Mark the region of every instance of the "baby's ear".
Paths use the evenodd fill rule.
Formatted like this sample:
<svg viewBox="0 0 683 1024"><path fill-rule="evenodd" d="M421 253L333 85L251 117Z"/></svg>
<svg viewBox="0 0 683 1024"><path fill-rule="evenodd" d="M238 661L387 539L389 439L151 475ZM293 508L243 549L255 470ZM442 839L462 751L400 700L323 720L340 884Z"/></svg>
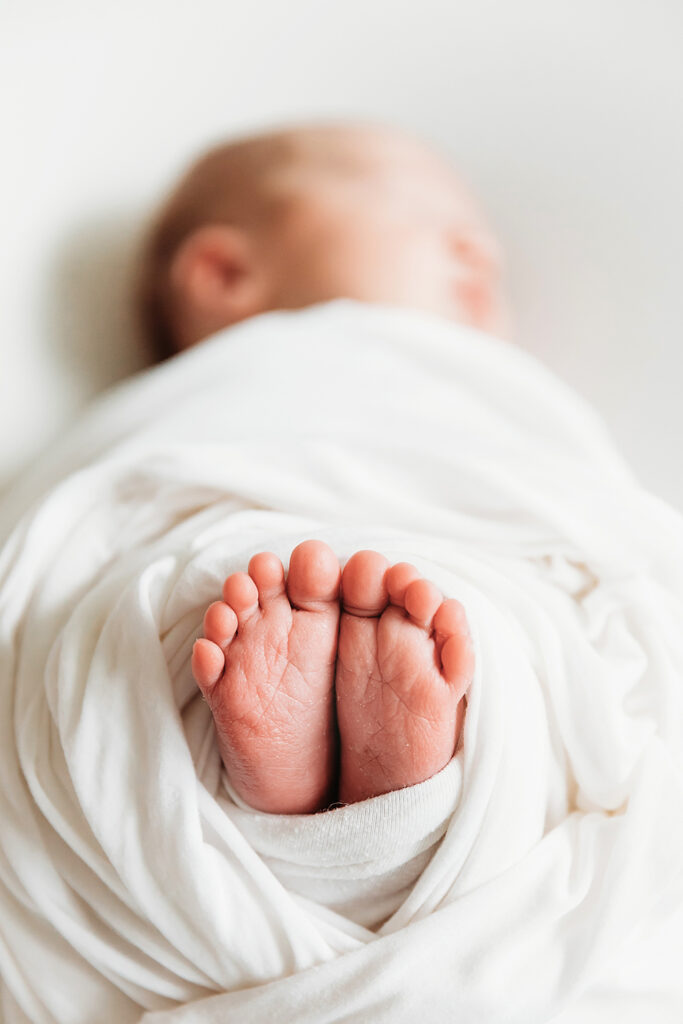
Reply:
<svg viewBox="0 0 683 1024"><path fill-rule="evenodd" d="M205 323L207 331L214 331L251 315L257 311L262 298L259 278L249 237L245 231L230 224L209 224L196 229L180 245L171 262L170 273L171 287L186 315L198 322Z"/></svg>

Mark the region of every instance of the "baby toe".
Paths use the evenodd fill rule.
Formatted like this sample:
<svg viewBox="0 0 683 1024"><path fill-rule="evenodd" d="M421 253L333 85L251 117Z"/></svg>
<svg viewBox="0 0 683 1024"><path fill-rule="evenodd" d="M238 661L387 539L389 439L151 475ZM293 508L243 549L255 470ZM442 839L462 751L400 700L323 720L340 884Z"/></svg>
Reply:
<svg viewBox="0 0 683 1024"><path fill-rule="evenodd" d="M238 572L229 576L226 580L223 587L223 596L225 603L233 609L236 615L238 623L238 628L242 628L258 609L258 588L248 573Z"/></svg>
<svg viewBox="0 0 683 1024"><path fill-rule="evenodd" d="M344 567L341 580L342 600L343 607L346 612L363 617L379 616L387 606L389 598L386 582L386 576L389 563L385 556L373 550L362 550L353 554Z"/></svg>
<svg viewBox="0 0 683 1024"><path fill-rule="evenodd" d="M437 633L445 638L455 634L469 634L469 628L465 611L461 602L454 598L448 598L441 603L434 616L433 627Z"/></svg>
<svg viewBox="0 0 683 1024"><path fill-rule="evenodd" d="M222 676L225 665L225 659L222 651L219 646L207 639L201 638L195 642L192 653L191 666L194 678L202 692L206 695L207 691L211 690Z"/></svg>
<svg viewBox="0 0 683 1024"><path fill-rule="evenodd" d="M420 574L417 568L411 564L406 562L400 562L391 567L387 572L386 577L386 583L389 599L391 603L403 608L405 600L405 592L410 583L420 578Z"/></svg>
<svg viewBox="0 0 683 1024"><path fill-rule="evenodd" d="M458 700L462 697L468 688L473 678L475 664L473 647L468 635L457 634L449 637L443 644L440 657L443 669L443 675L447 683L456 688L458 692Z"/></svg>
<svg viewBox="0 0 683 1024"><path fill-rule="evenodd" d="M248 570L249 575L257 586L259 603L262 607L267 603L275 598L285 596L285 575L282 563L278 557L273 552L260 552L252 557L249 563Z"/></svg>
<svg viewBox="0 0 683 1024"><path fill-rule="evenodd" d="M450 673L446 672L446 663L451 673L457 677L463 670L471 676L473 668L473 655L470 666L461 662L463 658L463 648L471 652L472 646L468 622L464 608L457 599L450 598L444 600L434 615L433 624L435 635L437 655L441 660L446 676ZM460 646L452 644L444 662L444 647L449 638L457 638Z"/></svg>
<svg viewBox="0 0 683 1024"><path fill-rule="evenodd" d="M415 624L426 630L431 629L434 616L443 600L443 596L436 586L428 580L418 579L410 583L405 590L404 605L407 612Z"/></svg>
<svg viewBox="0 0 683 1024"><path fill-rule="evenodd" d="M203 626L204 637L211 641L223 650L227 647L233 638L238 627L238 622L236 614L232 607L221 601L213 603L208 607L204 617Z"/></svg>

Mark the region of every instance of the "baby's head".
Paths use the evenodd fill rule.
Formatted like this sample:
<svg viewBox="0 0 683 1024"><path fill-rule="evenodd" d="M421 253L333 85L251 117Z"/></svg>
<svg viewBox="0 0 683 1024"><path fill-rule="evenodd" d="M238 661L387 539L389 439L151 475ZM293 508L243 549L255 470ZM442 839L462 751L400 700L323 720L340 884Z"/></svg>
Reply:
<svg viewBox="0 0 683 1024"><path fill-rule="evenodd" d="M505 333L505 307L500 288L499 249L478 215L473 202L449 165L429 148L395 130L364 125L322 124L277 131L232 142L211 150L190 169L162 208L147 244L140 284L140 298L147 331L160 357L191 346L224 327L269 310L300 308L339 297L423 309L499 334Z"/></svg>

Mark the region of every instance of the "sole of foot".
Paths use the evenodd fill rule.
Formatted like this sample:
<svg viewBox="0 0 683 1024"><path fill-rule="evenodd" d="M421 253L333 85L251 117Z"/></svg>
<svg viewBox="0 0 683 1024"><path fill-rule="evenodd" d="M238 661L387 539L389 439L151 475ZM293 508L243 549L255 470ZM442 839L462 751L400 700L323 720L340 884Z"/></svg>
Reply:
<svg viewBox="0 0 683 1024"><path fill-rule="evenodd" d="M248 572L236 572L225 580L222 601L211 603L204 617L204 637L195 643L192 659L193 675L213 714L221 756L234 791L249 805L264 812L286 814L311 813L328 806L337 794L338 735L335 716L334 680L340 610L339 595L341 571L337 556L322 540L307 540L292 551L287 575L279 558L271 552L260 552L249 561Z"/></svg>
<svg viewBox="0 0 683 1024"><path fill-rule="evenodd" d="M377 551L358 551L344 566L341 584L342 604L335 684L341 749L339 800L349 804L425 781L442 769L453 757L464 717L464 696L474 671L474 653L464 609L456 599L444 599L437 588L408 563L391 564Z"/></svg>

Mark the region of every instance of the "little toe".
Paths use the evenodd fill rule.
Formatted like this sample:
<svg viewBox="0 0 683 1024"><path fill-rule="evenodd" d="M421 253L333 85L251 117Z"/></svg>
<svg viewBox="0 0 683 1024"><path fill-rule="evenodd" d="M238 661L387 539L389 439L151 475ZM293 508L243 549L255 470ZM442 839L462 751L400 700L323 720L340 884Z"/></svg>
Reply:
<svg viewBox="0 0 683 1024"><path fill-rule="evenodd" d="M437 654L442 660L443 648L447 640L452 637L459 637L472 648L469 627L465 611L461 603L456 599L450 598L444 600L434 615L433 624Z"/></svg>
<svg viewBox="0 0 683 1024"><path fill-rule="evenodd" d="M219 646L207 639L201 638L195 642L192 653L191 666L194 678L203 693L213 688L223 674L225 663L225 659L222 651Z"/></svg>
<svg viewBox="0 0 683 1024"><path fill-rule="evenodd" d="M300 610L314 611L323 609L328 610L331 602L338 602L341 571L338 558L330 547L323 541L312 539L300 543L291 553L286 585L287 595L293 607Z"/></svg>
<svg viewBox="0 0 683 1024"><path fill-rule="evenodd" d="M278 557L273 552L260 552L253 556L249 563L248 570L249 575L256 585L258 590L258 599L261 607L274 599L285 595L285 575L282 563Z"/></svg>
<svg viewBox="0 0 683 1024"><path fill-rule="evenodd" d="M211 641L223 650L227 647L233 638L238 627L238 621L234 610L228 605L221 601L216 601L209 606L204 616L203 627L204 637Z"/></svg>
<svg viewBox="0 0 683 1024"><path fill-rule="evenodd" d="M258 593L257 586L249 575L243 572L238 572L229 576L226 580L223 587L223 601L234 610L238 623L238 628L243 628L258 609Z"/></svg>
<svg viewBox="0 0 683 1024"><path fill-rule="evenodd" d="M386 583L386 576L389 563L386 557L373 550L361 550L352 555L344 567L342 574L342 603L344 611L362 617L373 617L381 615L388 603L388 593Z"/></svg>
<svg viewBox="0 0 683 1024"><path fill-rule="evenodd" d="M387 572L386 579L386 584L390 603L404 608L405 592L410 583L421 578L418 569L412 564L405 562L400 562L391 567Z"/></svg>
<svg viewBox="0 0 683 1024"><path fill-rule="evenodd" d="M449 637L444 643L441 650L441 661L443 668L443 675L446 681L458 691L458 700L462 697L472 682L474 671L474 651L469 635L457 634Z"/></svg>
<svg viewBox="0 0 683 1024"><path fill-rule="evenodd" d="M444 601L435 613L433 621L437 650L443 669L443 675L447 682L460 690L462 695L470 684L474 671L474 649L465 611L461 603L453 597Z"/></svg>
<svg viewBox="0 0 683 1024"><path fill-rule="evenodd" d="M426 630L431 629L434 616L443 600L443 596L436 586L428 580L421 578L410 583L405 590L404 605L406 611L415 624Z"/></svg>

